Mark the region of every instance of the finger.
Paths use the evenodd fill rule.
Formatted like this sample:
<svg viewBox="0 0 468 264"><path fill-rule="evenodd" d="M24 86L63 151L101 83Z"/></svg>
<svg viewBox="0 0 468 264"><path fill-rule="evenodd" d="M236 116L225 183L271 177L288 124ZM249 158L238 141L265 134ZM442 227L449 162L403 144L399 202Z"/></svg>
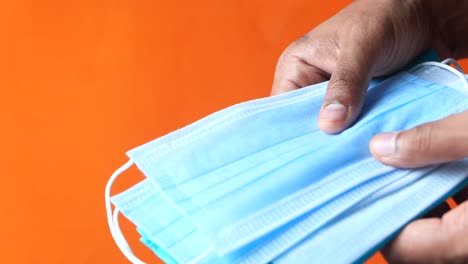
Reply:
<svg viewBox="0 0 468 264"><path fill-rule="evenodd" d="M287 92L310 85L326 81L330 78L330 73L333 62L333 56L330 54L324 54L320 51L327 49L321 42L315 42L309 35L305 35L290 45L283 53L278 61L273 84L271 94L275 95Z"/></svg>
<svg viewBox="0 0 468 264"><path fill-rule="evenodd" d="M361 109L365 93L372 75L372 67L376 60L376 48L370 47L368 43L370 36L359 36L363 33L352 34L352 29L350 35L345 38L350 40L343 43L335 69L331 77L319 117L318 125L322 131L332 134L340 132L349 126L357 117Z"/></svg>
<svg viewBox="0 0 468 264"><path fill-rule="evenodd" d="M417 220L411 223L391 242L382 248L381 252L385 258L390 263L436 263L440 262L444 251L447 251L447 247L448 247L445 235L441 229L441 218L429 218Z"/></svg>
<svg viewBox="0 0 468 264"><path fill-rule="evenodd" d="M288 58L280 59L283 61L278 63L278 68L271 92L271 95L275 95L280 94L291 91L314 84L326 81L329 79L329 75L322 70L312 65L307 63L304 59L291 55L283 55Z"/></svg>
<svg viewBox="0 0 468 264"><path fill-rule="evenodd" d="M468 257L468 246L466 239L468 232L468 203L466 202L458 207L448 212L441 218L432 218L416 220L405 227L401 233L387 245L383 247L381 251L385 258L391 263L467 263Z"/></svg>
<svg viewBox="0 0 468 264"><path fill-rule="evenodd" d="M388 261L390 263L427 263L427 259L436 261L440 259L440 250L446 247L441 236L440 227L441 226L439 218L432 218L426 219L417 220L411 223L392 241L387 245L382 248L381 252Z"/></svg>
<svg viewBox="0 0 468 264"><path fill-rule="evenodd" d="M372 139L370 143L370 150L374 157L386 164L397 167L409 168L441 163L460 159L468 156L468 134L466 131L468 127L468 111L453 115L438 121L425 124L406 131L379 134Z"/></svg>

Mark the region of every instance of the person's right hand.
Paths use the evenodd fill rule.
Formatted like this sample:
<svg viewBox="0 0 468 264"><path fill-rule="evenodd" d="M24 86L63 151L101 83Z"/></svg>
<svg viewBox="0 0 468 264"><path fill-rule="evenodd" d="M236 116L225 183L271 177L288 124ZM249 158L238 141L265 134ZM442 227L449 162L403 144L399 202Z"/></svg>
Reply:
<svg viewBox="0 0 468 264"><path fill-rule="evenodd" d="M468 1L446 0L357 0L333 17L290 45L284 52L278 62L272 91L273 95L289 91L331 79L319 118L319 128L328 133L338 133L350 126L360 112L367 87L371 77L385 75L397 70L409 62L425 49L434 48L441 58L459 58L468 56ZM452 211L443 203L432 216L441 217L417 220L408 225L396 238L383 249L384 256L392 263L465 263L468 259L467 243L468 227L468 189L455 196L458 202L466 201ZM446 141L434 148L436 141L426 140L428 135L437 135L432 133L421 133L421 127L403 133L414 140L407 144L396 143L397 148L396 157L378 156L376 145L377 139L385 140L390 137L376 136L373 141L373 154L381 161L394 166L412 167L452 160L465 156L466 151L459 155L449 149L440 155L439 150L447 150ZM445 140L465 135L465 116L458 115L457 120L449 123L455 126L457 130L447 125L447 120L453 121L453 117L439 123L444 130ZM407 151L399 145L414 147L413 142L425 142L416 146L425 146L429 149L420 148ZM400 153L405 153L412 158L401 158ZM437 127L426 123L425 128Z"/></svg>
<svg viewBox="0 0 468 264"><path fill-rule="evenodd" d="M271 94L279 94L330 79L330 81L319 118L319 127L326 133L338 133L351 125L360 112L367 87L371 78L388 74L402 67L423 51L433 47L441 58L463 56L465 50L457 49L468 41L468 23L465 22L467 1L395 0L358 0L293 43L284 52L278 62ZM459 11L465 8L465 12Z"/></svg>

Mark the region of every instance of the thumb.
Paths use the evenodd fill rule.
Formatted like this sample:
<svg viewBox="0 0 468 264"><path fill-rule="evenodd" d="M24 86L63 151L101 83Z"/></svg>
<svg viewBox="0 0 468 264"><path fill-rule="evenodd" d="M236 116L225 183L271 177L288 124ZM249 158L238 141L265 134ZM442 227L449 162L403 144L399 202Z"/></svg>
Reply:
<svg viewBox="0 0 468 264"><path fill-rule="evenodd" d="M464 202L454 209L446 213L440 218L425 218L417 220L407 225L399 235L387 245L382 248L382 253L389 263L468 263L468 245L465 238L468 234L468 221L464 221L468 216L468 202Z"/></svg>
<svg viewBox="0 0 468 264"><path fill-rule="evenodd" d="M340 132L349 126L356 118L359 114L369 82L372 76L372 69L377 57L375 52L377 48L373 49L369 47L369 43L365 43L355 36L350 37L348 43L344 43L339 55L335 69L332 74L330 80L319 117L318 125L322 131L332 134Z"/></svg>
<svg viewBox="0 0 468 264"><path fill-rule="evenodd" d="M379 134L372 139L370 145L370 152L380 161L391 166L409 168L441 163L460 159L468 156L468 111L453 115L435 122L425 124L406 131Z"/></svg>

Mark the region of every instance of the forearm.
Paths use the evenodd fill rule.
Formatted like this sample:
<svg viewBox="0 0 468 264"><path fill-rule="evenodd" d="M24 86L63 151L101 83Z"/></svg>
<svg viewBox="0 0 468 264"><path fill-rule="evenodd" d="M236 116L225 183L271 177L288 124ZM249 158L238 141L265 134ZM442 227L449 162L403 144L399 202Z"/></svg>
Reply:
<svg viewBox="0 0 468 264"><path fill-rule="evenodd" d="M430 25L432 46L442 58L451 57L459 59L468 57L468 1L462 0L420 0L425 14L428 18Z"/></svg>

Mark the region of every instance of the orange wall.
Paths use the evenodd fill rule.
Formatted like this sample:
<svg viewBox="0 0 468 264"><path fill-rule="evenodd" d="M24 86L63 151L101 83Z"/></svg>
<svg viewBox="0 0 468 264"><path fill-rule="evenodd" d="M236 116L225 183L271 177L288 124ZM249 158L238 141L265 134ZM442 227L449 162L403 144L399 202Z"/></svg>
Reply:
<svg viewBox="0 0 468 264"><path fill-rule="evenodd" d="M3 263L127 263L111 239L106 223L103 196L105 183L113 170L126 161L124 152L129 149L194 121L208 114L237 102L268 95L276 61L282 50L291 42L343 7L349 1L273 0L240 0L170 1L150 0L128 1L102 0L60 1L56 0L28 1L0 1L0 87L1 91L0 116L0 159L2 163L2 183L0 187L0 233ZM155 257L138 242L132 226L126 221L123 226L139 256L148 261L156 261ZM134 170L121 178L114 190L120 190L141 178ZM381 263L377 257L371 263Z"/></svg>

